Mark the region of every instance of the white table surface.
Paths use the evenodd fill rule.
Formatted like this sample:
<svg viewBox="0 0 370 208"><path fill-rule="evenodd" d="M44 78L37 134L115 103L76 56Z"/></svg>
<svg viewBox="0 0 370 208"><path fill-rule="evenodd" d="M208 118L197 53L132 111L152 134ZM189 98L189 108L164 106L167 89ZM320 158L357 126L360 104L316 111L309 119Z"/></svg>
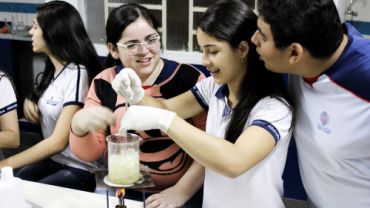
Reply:
<svg viewBox="0 0 370 208"><path fill-rule="evenodd" d="M23 180L22 183L26 201L30 204L32 208L93 208L107 208L106 195L82 191L55 186L33 182ZM142 208L143 204L142 202L125 199L125 205L129 208ZM118 203L118 198L111 196L109 198L109 208L114 208Z"/></svg>

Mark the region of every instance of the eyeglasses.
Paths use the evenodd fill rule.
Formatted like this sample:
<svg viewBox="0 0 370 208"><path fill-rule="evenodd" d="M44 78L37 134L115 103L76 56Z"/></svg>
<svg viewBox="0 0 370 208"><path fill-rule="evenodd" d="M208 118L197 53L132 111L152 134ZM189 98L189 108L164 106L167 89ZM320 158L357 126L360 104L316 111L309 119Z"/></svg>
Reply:
<svg viewBox="0 0 370 208"><path fill-rule="evenodd" d="M127 50L130 56L131 55L135 55L139 54L142 49L143 45L144 46L149 50L157 49L159 45L160 36L154 36L143 42L135 43L128 43L124 44L120 43L116 43L116 45L121 47Z"/></svg>

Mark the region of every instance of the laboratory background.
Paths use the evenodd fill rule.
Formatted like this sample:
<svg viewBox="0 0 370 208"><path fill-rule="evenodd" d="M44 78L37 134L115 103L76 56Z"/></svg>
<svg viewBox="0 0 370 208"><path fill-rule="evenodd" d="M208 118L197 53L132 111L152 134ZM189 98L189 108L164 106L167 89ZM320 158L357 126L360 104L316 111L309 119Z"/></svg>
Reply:
<svg viewBox="0 0 370 208"><path fill-rule="evenodd" d="M110 11L121 4L134 2L139 3L150 9L160 23L159 30L163 47L162 56L180 62L201 65L201 54L197 45L195 33L195 23L206 9L215 0L92 0L65 0L78 9L100 59L104 61L108 54L105 42L105 22ZM37 6L49 1L45 0L0 0L0 68L6 71L13 78L18 94L18 100L21 101L30 93L44 66L44 55L32 53L31 37L28 32L32 26ZM370 39L370 0L334 0L337 6L342 21L349 21L365 37ZM284 185L284 196L288 207L306 207L306 197L299 174L297 163L297 155L294 146L289 149L288 157L284 174L284 178L289 178ZM23 150L37 142L39 129L22 118L22 102L18 102L18 115L20 119L21 140L21 147L15 150L4 151L5 154L11 155ZM252 0L246 0L248 5L255 8L256 2Z"/></svg>

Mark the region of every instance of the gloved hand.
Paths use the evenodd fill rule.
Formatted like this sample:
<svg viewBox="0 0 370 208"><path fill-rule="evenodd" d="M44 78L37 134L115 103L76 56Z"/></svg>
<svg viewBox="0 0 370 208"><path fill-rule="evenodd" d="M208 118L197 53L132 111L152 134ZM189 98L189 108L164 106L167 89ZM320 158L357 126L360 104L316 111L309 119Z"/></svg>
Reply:
<svg viewBox="0 0 370 208"><path fill-rule="evenodd" d="M146 106L134 106L129 107L125 113L121 121L120 126L120 132L124 132L128 130L142 130L159 129L166 133L173 119L176 115L176 113L166 110L158 108Z"/></svg>
<svg viewBox="0 0 370 208"><path fill-rule="evenodd" d="M72 120L71 125L72 132L78 136L82 136L86 134L91 131L95 131L100 129L104 129L108 126L114 123L114 116L112 111L108 108L101 106L97 106L99 107L92 107L84 108L76 112Z"/></svg>
<svg viewBox="0 0 370 208"><path fill-rule="evenodd" d="M116 92L119 95L125 98L125 100L131 104L131 105L139 103L143 98L144 96L144 89L142 88L142 84L140 79L134 70L130 68L124 68L116 76L112 82L112 87Z"/></svg>

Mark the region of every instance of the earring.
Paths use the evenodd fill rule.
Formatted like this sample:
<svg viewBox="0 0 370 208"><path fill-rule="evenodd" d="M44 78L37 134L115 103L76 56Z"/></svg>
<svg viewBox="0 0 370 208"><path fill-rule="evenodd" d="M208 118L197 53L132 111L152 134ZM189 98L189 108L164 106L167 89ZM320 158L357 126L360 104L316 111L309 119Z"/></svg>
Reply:
<svg viewBox="0 0 370 208"><path fill-rule="evenodd" d="M241 61L243 64L245 60L244 56L241 60Z"/></svg>

